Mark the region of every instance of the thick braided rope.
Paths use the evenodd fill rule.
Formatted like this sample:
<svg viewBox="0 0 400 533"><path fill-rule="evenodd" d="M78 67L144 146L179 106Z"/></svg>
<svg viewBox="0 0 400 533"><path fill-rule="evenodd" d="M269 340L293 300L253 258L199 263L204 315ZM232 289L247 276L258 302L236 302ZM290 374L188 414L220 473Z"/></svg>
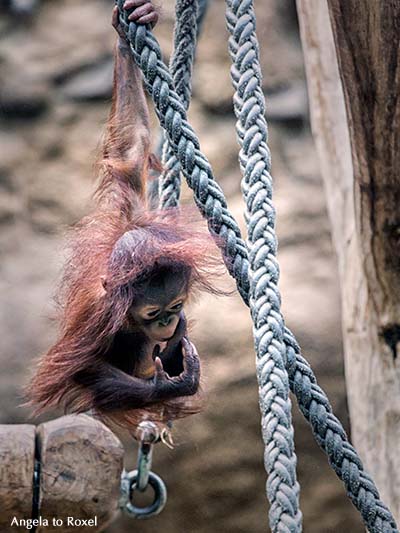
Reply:
<svg viewBox="0 0 400 533"><path fill-rule="evenodd" d="M298 532L297 523L302 520L298 508L298 499L299 491L296 476L296 457L294 451L294 433L291 422L291 404L289 398L289 385L284 363L285 347L283 340L283 325L276 299L268 298L267 302L261 302L260 312L252 316L255 321L255 342L258 355L260 384L261 388L260 401L263 417L263 434L266 446L266 468L269 475L268 482L268 493L271 503L272 515L276 524L280 526L280 530L294 533ZM196 160L192 164L191 173L185 172L187 163L187 146L184 153L184 161L178 156L186 176L192 180L196 170ZM184 136L179 142L177 136L171 135L167 126L167 135L172 146L175 144L188 143ZM180 111L178 117L174 109L171 114L171 119L177 118L180 126L186 118ZM151 53L146 55L142 52L139 58L141 67L147 70L143 62L143 56L147 61ZM202 165L207 164L207 175L213 177L208 161L202 158ZM263 291L266 287L262 278L258 284L258 290ZM135 49L137 49L140 26L136 30ZM154 95L156 84L156 77L150 89L150 94ZM165 87L165 93L171 93L172 85ZM204 198L206 207L210 201L214 202L214 197L209 199ZM196 200L202 207L202 198L196 196ZM273 295L275 287L267 292ZM159 87L159 95L162 96L162 87ZM132 25L129 30L132 39ZM168 109L165 117L168 121ZM200 149L196 138L197 149Z"/></svg>
<svg viewBox="0 0 400 533"><path fill-rule="evenodd" d="M285 340L287 348L287 366L291 389L299 400L299 407L304 416L310 423L316 442L326 452L330 465L338 476L344 483L348 496L359 511L368 530L372 533L399 533L393 516L380 499L378 491L373 481L364 470L362 463L356 451L349 441L341 423L335 416L325 392L319 387L314 374L308 362L301 356L299 347L290 331L286 328L285 335Z"/></svg>
<svg viewBox="0 0 400 533"><path fill-rule="evenodd" d="M237 119L236 128L240 147L239 160L243 176L242 189L246 205L246 219L248 223L248 236L250 291L250 304L257 357L257 367L263 436L266 446L265 459L266 469L270 474L267 483L267 494L270 502L269 521L272 532L289 531L295 533L302 531L302 517L299 507L300 487L296 480L296 458L293 447L282 456L282 451L273 447L280 442L293 444L293 439L288 440L278 436L282 432L292 431L288 376L285 366L286 348L284 341L284 323L280 308L281 300L278 284L279 278L279 266L276 259L277 243L275 228L276 213L272 202L273 182L270 172L271 164L270 152L267 144L268 132L265 117L265 103L261 85L261 75L254 17L247 16L237 20L232 11L236 6L227 0L227 24L230 32L229 47L232 60L231 77L235 89L234 108ZM284 470L279 463L280 459L286 462ZM248 2L246 11L252 7ZM278 434L272 435L271 428Z"/></svg>
<svg viewBox="0 0 400 533"><path fill-rule="evenodd" d="M248 274L248 262L246 246L241 237L239 226L227 208L226 200L220 187L213 177L211 167L206 157L201 153L198 139L187 120L186 111L174 89L173 81L168 69L161 59L161 53L159 45L152 33L145 26L127 22L127 13L122 8L123 0L117 0L121 15L120 21L127 33L127 37L130 43L133 56L143 73L145 85L155 105L155 109L161 125L165 130L171 146L180 163L189 187L193 190L196 203L203 216L207 219L210 232L217 237L222 250L224 259L229 272L235 278L239 293L247 304L249 287Z"/></svg>
<svg viewBox="0 0 400 533"><path fill-rule="evenodd" d="M224 256L232 259L227 262L228 270L237 281L238 289L244 301L248 303L248 268L247 253L236 222L227 209L225 199L219 187L214 181L208 161L200 152L198 140L187 121L185 111L173 89L173 84L167 68L162 61L159 46L151 32L146 28L131 23L128 27L122 7L123 0L118 0L121 14L121 22L125 27L134 59L142 69L147 89L153 99L158 117L171 140L171 145L179 159L189 187L193 189L196 203L203 215L207 218L211 232L225 239L225 244L222 248ZM378 492L373 482L365 472L356 452L348 441L346 434L340 423L333 415L327 396L317 384L315 376L307 361L301 356L299 347L290 331L285 327L286 361L291 389L295 394L302 412L311 425L316 440L326 453L332 466L345 485L351 499L360 512L369 531L373 533L399 533L392 515L380 500Z"/></svg>
<svg viewBox="0 0 400 533"><path fill-rule="evenodd" d="M197 0L198 7L197 8L198 14L196 23L197 25L197 33L196 40L198 38L202 30L204 21L208 8L209 0ZM166 137L162 130L156 150L157 155L160 159L164 159L163 158L164 145L167 141ZM177 20L174 32L174 35L180 31L181 26ZM169 188L171 196L175 193ZM170 72L172 72L171 60L170 62ZM174 37L174 42L175 40L179 41L178 37ZM197 50L194 49L194 56ZM160 183L160 177L157 182ZM188 61L191 60L189 55ZM159 185L158 189L163 186ZM160 195L158 190L158 192L158 198ZM172 62L174 57L171 57ZM180 182L178 186L180 188ZM181 177L179 175L179 180ZM197 46L197 40L196 41Z"/></svg>
<svg viewBox="0 0 400 533"><path fill-rule="evenodd" d="M265 102L261 84L262 77L259 61L258 45L255 29L255 17L252 0L227 0L227 26L230 33L229 49L233 64L231 70L232 83L235 89L234 107L237 118L237 131L239 143L241 147L239 158L243 175L242 188L247 207L247 217L249 221L249 240L252 239L254 226L258 228L258 233L268 246L273 246L274 242L273 233L274 210L271 204L272 192L272 183L270 175L270 155L267 145L267 126L264 115ZM327 454L331 465L339 477L343 480L350 498L361 513L366 524L370 531L397 531L394 520L387 508L380 502L378 492L372 481L363 470L362 464L338 420L333 414L327 397L317 384L315 377L305 359L301 356L299 347L291 332L285 327L285 340L287 352L287 366L291 388L298 400L301 411L310 423L317 441ZM261 227L262 210L269 223ZM250 251L250 268L253 268L252 253ZM263 197L259 194L264 184ZM252 293L249 305L253 304Z"/></svg>
<svg viewBox="0 0 400 533"><path fill-rule="evenodd" d="M176 21L174 32L174 48L170 63L170 69L173 79L175 90L186 110L188 109L190 103L192 88L192 72L197 39L198 0L177 0L175 7ZM179 201L181 187L180 166L179 162L167 138L164 142L162 159L164 171L159 181L159 202L161 208L178 207Z"/></svg>

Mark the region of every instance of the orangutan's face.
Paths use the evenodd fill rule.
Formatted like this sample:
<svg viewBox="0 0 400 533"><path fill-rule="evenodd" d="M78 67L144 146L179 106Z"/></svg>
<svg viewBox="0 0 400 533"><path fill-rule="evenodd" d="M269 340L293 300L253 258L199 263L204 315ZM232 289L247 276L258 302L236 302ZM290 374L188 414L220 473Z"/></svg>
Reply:
<svg viewBox="0 0 400 533"><path fill-rule="evenodd" d="M187 299L188 293L187 281L167 273L147 282L144 292L144 296L141 301L134 304L130 310L130 315L134 322L139 325L149 339L158 342L163 342L169 340L174 334L180 319L180 315Z"/></svg>

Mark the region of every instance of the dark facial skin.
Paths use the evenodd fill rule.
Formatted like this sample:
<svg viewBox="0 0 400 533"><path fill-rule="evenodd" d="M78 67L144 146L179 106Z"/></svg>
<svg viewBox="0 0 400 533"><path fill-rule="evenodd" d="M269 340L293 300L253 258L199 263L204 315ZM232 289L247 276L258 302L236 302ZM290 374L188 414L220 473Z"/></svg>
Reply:
<svg viewBox="0 0 400 533"><path fill-rule="evenodd" d="M171 273L168 273L151 280L145 283L141 287L144 293L143 299L137 304L130 309L130 314L135 323L138 325L149 339L156 342L161 342L168 341L174 334L178 325L183 308L187 298L187 294L188 290L186 281L179 278Z"/></svg>
<svg viewBox="0 0 400 533"><path fill-rule="evenodd" d="M99 361L95 369L88 369L75 377L76 381L92 390L97 407L107 411L119 408L122 402L126 408L138 408L157 402L183 396L195 395L199 387L200 373L200 362L195 346L186 338L186 322L183 311L183 306L187 298L189 286L185 277L167 269L162 271L151 279L141 284L138 288L142 296L138 298L138 304L132 306L129 312L133 329L125 332L122 339L117 335L114 343L106 354L106 362ZM154 360L155 372L153 379L143 379L131 374L138 357L145 354L147 344L163 342L168 339L166 346L160 355L160 347L157 345L152 356ZM147 341L143 339L143 332ZM107 284L103 281L106 290Z"/></svg>

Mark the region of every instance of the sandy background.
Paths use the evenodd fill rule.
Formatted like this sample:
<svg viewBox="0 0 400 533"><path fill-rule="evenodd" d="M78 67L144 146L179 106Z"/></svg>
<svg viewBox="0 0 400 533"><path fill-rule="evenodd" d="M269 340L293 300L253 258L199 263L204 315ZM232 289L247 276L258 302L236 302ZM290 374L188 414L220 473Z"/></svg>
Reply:
<svg viewBox="0 0 400 533"><path fill-rule="evenodd" d="M0 418L2 423L33 422L29 412L21 408L21 384L27 379L33 359L50 345L56 330L51 318L53 293L62 261L62 246L65 229L86 212L93 184L92 162L110 104L113 32L110 23L111 0L50 0L38 2L25 0L34 7L30 16L14 18L3 1L0 19L0 235L1 303ZM193 306L189 313L196 323L191 334L204 360L208 378L209 400L204 413L175 425L176 448L172 451L160 445L155 451L154 470L163 476L169 488L169 503L162 515L148 522L135 523L123 516L106 530L110 533L165 531L170 532L263 532L267 530L267 504L264 493L265 477L249 312L238 297L217 298L206 296ZM305 79L294 0L270 0L258 3L258 28L268 109L278 223L283 307L288 325L295 332L322 385L329 394L337 414L348 428L343 370L338 281L318 163L309 127ZM230 88L223 1L213 0L201 40L194 79L194 97L190 118L235 214L242 221L242 207ZM294 405L298 467L305 532L363 531L361 523ZM156 31L167 57L170 47L174 4L169 0L164 2L161 22Z"/></svg>

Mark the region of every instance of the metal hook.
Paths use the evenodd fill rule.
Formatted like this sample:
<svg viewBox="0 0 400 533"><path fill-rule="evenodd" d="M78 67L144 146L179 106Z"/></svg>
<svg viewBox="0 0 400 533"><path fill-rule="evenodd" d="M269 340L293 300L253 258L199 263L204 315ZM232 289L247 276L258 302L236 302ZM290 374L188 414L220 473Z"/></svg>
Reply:
<svg viewBox="0 0 400 533"><path fill-rule="evenodd" d="M120 506L126 513L139 519L149 518L160 513L166 504L167 498L167 489L162 479L151 471L153 445L160 439L160 433L158 427L153 423L149 421L144 421L139 424L136 434L136 438L139 442L138 457L138 468L130 472L123 470L121 481L121 493ZM144 507L137 507L133 502L133 496L135 489L144 493L149 484L154 489L154 497L153 502L150 506Z"/></svg>

